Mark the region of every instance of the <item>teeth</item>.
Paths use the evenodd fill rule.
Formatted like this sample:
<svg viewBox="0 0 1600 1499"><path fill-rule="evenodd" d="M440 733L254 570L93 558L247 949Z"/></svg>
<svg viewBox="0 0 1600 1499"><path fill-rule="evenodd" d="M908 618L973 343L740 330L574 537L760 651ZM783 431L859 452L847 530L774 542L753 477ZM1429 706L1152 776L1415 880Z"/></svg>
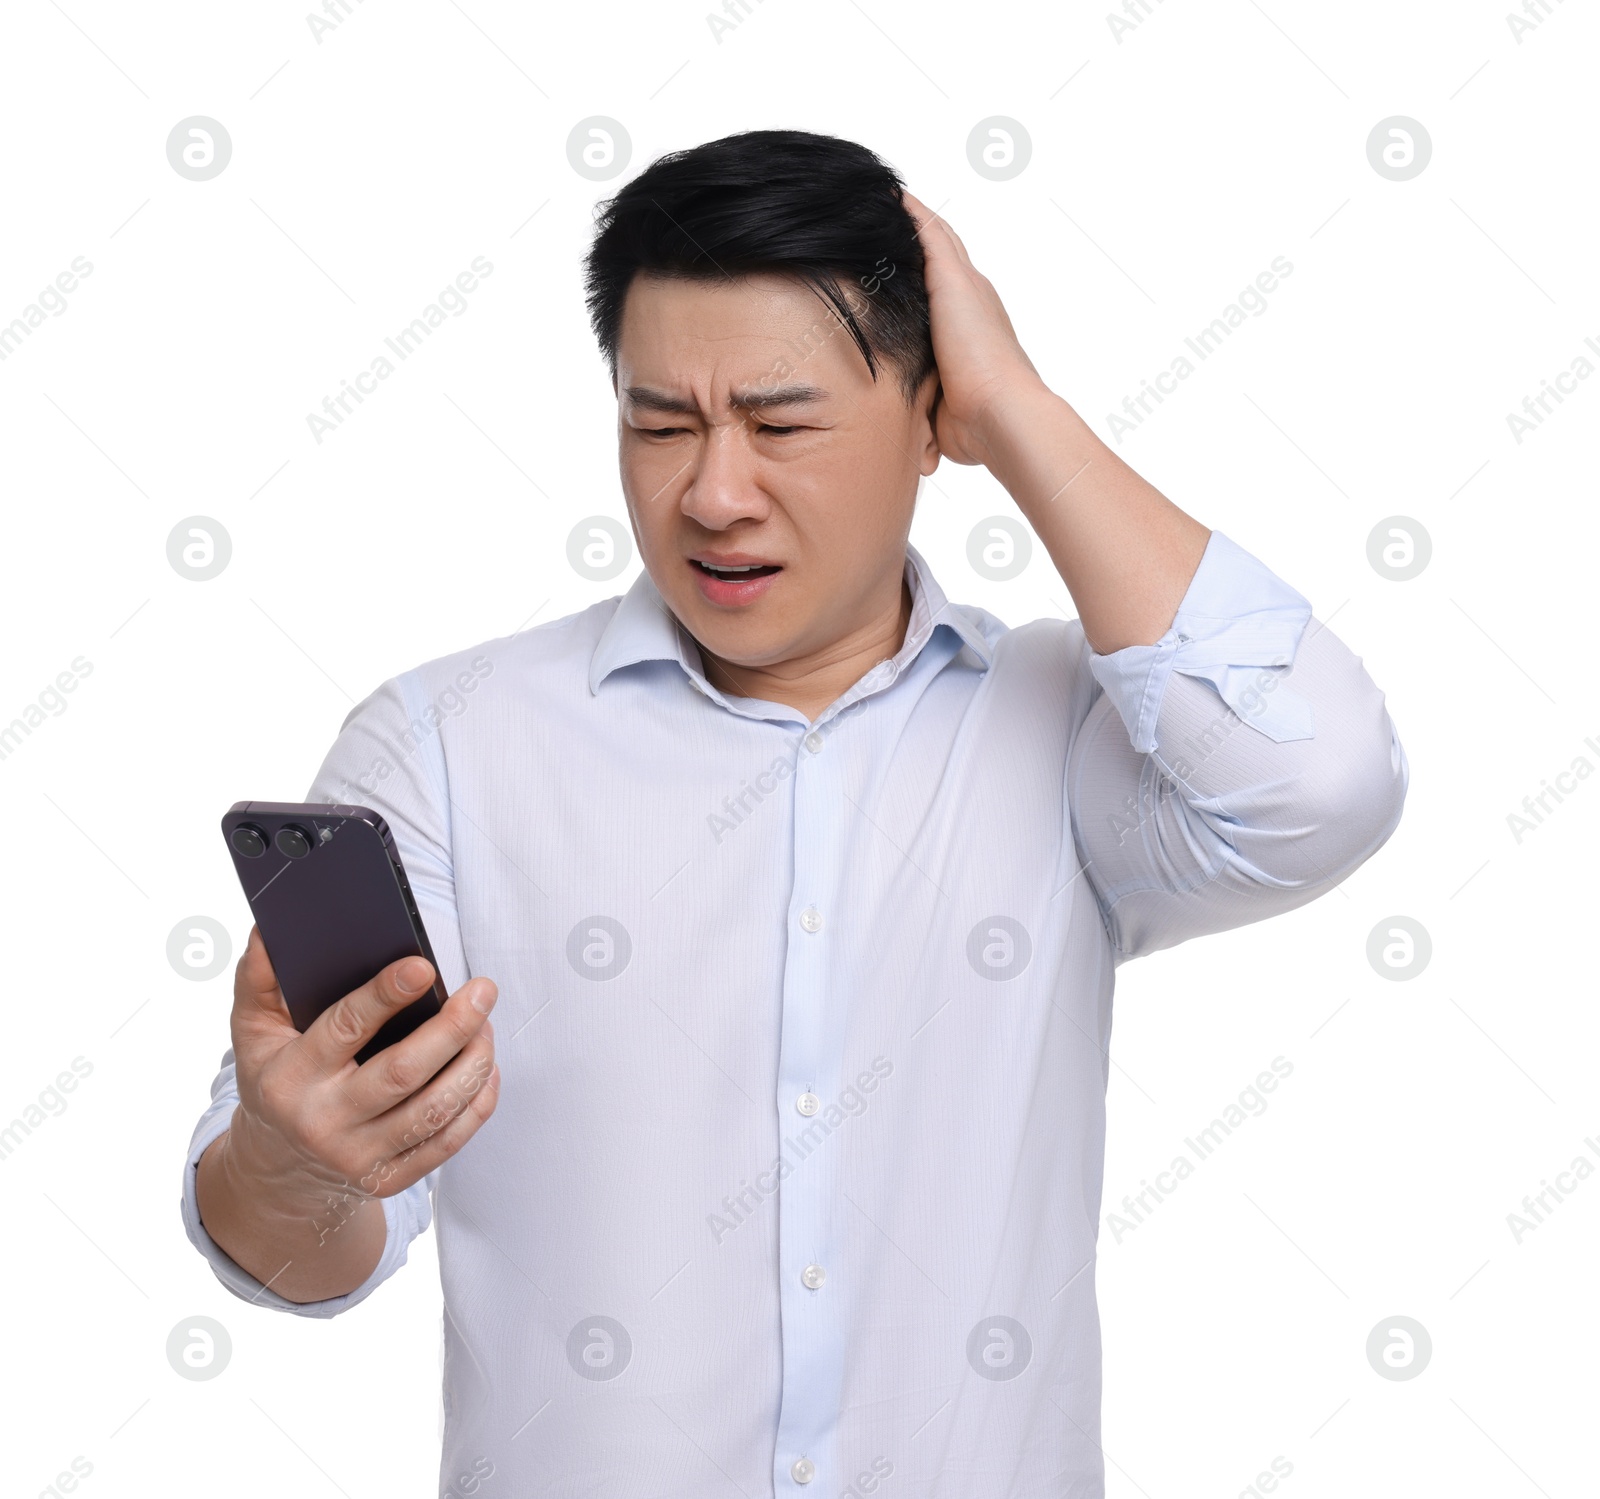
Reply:
<svg viewBox="0 0 1600 1499"><path fill-rule="evenodd" d="M760 565L750 565L734 567L727 567L708 564L701 564L709 570L718 573L742 573L756 570Z"/></svg>

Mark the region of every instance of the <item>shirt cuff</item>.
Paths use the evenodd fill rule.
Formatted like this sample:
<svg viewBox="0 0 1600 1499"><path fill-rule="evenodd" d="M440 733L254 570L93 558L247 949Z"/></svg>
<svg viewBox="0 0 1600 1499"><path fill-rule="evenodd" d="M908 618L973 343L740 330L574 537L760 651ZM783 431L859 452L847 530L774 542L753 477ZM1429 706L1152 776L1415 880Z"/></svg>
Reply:
<svg viewBox="0 0 1600 1499"><path fill-rule="evenodd" d="M208 1234L199 1215L196 1179L198 1161L212 1142L231 1126L232 1108L219 1112L208 1112L195 1131L185 1165L181 1212L188 1239L209 1263L218 1280L234 1295L259 1306L315 1318L331 1318L360 1302L406 1262L409 1242L431 1222L431 1207L424 1179L404 1192L382 1200L386 1229L385 1247L375 1268L362 1284L346 1295L312 1302L294 1302L278 1294L239 1266Z"/></svg>
<svg viewBox="0 0 1600 1499"><path fill-rule="evenodd" d="M1169 630L1153 645L1130 646L1104 655L1089 651L1090 670L1118 711L1136 751L1149 754L1157 745L1156 725L1168 680L1176 672L1209 681L1226 704L1245 722L1276 742L1314 738L1311 702L1276 681L1289 673L1311 611L1310 602L1222 532L1214 530Z"/></svg>

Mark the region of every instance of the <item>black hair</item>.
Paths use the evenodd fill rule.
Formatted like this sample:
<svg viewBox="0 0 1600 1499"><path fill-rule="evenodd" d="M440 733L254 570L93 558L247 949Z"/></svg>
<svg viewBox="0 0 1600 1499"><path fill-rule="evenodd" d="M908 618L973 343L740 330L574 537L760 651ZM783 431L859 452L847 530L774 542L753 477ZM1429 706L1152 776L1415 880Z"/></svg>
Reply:
<svg viewBox="0 0 1600 1499"><path fill-rule="evenodd" d="M614 382L623 309L628 288L638 272L699 281L730 279L761 272L793 275L822 295L852 337L876 381L881 362L894 366L908 404L935 367L922 253L915 222L901 200L904 179L867 147L838 137L797 130L753 130L663 155L596 209L596 233L584 263L589 318ZM841 279L854 280L866 307L860 319L842 291Z"/></svg>

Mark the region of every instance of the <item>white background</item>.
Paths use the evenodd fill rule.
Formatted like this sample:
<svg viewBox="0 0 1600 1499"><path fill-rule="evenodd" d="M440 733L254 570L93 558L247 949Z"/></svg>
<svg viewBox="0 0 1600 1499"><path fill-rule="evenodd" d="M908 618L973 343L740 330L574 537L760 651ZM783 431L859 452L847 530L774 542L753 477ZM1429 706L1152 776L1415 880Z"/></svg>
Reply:
<svg viewBox="0 0 1600 1499"><path fill-rule="evenodd" d="M1505 417L1600 338L1595 292L1595 9L1561 0L1518 41L1500 4L1160 0L1118 41L1098 4L1003 4L933 14L908 0L758 0L718 42L705 2L533 8L492 0L365 0L318 42L298 7L17 0L5 8L0 326L82 255L94 270L0 365L0 491L6 497L0 725L82 656L93 670L0 764L9 994L0 1123L19 1116L79 1056L93 1072L3 1160L9 1397L0 1482L32 1497L79 1457L83 1494L429 1495L438 1469L440 1301L431 1234L371 1301L329 1324L276 1315L230 1298L181 1235L181 1157L226 1041L232 971L195 983L168 964L167 934L196 913L222 921L236 951L250 924L216 825L236 798L299 800L351 704L396 671L623 591L572 572L565 538L588 515L621 517L611 391L587 327L578 277L595 203L660 153L752 127L834 132L872 146L960 231L1046 379L1110 440L1109 415L1279 255L1293 275L1117 449L1185 509L1247 547L1303 592L1383 686L1412 765L1406 814L1390 844L1340 888L1287 917L1157 954L1120 971L1105 1206L1165 1165L1278 1055L1293 1075L1134 1232L1100 1231L1109 1496L1240 1495L1277 1456L1294 1468L1277 1493L1300 1496L1593 1494L1598 1182L1588 1177L1519 1243L1506 1217L1577 1157L1600 1158L1592 933L1600 782L1587 779L1518 843L1506 817L1580 756L1600 767L1592 597L1600 379L1585 382L1519 445ZM943 466L923 488L914 536L951 596L1017 623L1072 608L1042 549L1015 582L987 583L965 561L970 530L1012 505L987 472ZM428 343L320 445L305 419L480 254L494 270ZM180 1380L165 1358L168 1332L194 1314L223 1322L234 1352L217 1379ZM167 134L191 114L220 120L234 144L226 171L196 183L168 165ZM595 114L621 121L633 141L626 172L597 184L568 165L568 133ZM1392 114L1422 121L1434 150L1425 172L1396 183L1368 163L1367 134ZM1386 980L1366 960L1368 932L1398 913L1427 928L1434 956L1411 981ZM1369 1331L1400 1314L1429 1330L1433 1358L1414 1380L1381 1379L1365 1356ZM194 514L222 523L233 559L211 582L182 578L165 555L171 528ZM1367 561L1368 533L1395 514L1421 522L1434 556L1416 579L1392 582ZM968 133L990 115L1020 121L1033 143L1027 169L996 183L968 164Z"/></svg>

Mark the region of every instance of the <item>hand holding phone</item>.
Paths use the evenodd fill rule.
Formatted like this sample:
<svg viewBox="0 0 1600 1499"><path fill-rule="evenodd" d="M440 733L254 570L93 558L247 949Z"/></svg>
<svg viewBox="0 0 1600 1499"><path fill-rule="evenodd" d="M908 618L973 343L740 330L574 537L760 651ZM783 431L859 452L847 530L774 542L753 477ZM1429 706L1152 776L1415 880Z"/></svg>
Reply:
<svg viewBox="0 0 1600 1499"><path fill-rule="evenodd" d="M236 970L231 1026L240 1101L227 1132L211 1144L200 1162L196 1191L206 1232L244 1269L291 1301L307 1302L349 1293L367 1278L382 1252L386 1230L377 1200L401 1192L456 1153L494 1112L499 1084L489 1013L498 995L493 981L479 976L462 985L433 1017L365 1063L355 1060L363 1046L435 981L432 965L418 956L400 958L322 1012L303 1034L294 1024L258 929L253 928Z"/></svg>
<svg viewBox="0 0 1600 1499"><path fill-rule="evenodd" d="M383 1198L404 1189L453 1154L492 1112L497 1082L490 1011L498 994L488 978L470 979L431 1019L363 1064L357 1054L393 1017L427 991L436 978L431 964L416 955L399 960L322 1012L303 1034L294 1027L258 929L254 927L236 973L232 1028L241 1105L234 1118L269 1178L303 1195L349 1193Z"/></svg>

